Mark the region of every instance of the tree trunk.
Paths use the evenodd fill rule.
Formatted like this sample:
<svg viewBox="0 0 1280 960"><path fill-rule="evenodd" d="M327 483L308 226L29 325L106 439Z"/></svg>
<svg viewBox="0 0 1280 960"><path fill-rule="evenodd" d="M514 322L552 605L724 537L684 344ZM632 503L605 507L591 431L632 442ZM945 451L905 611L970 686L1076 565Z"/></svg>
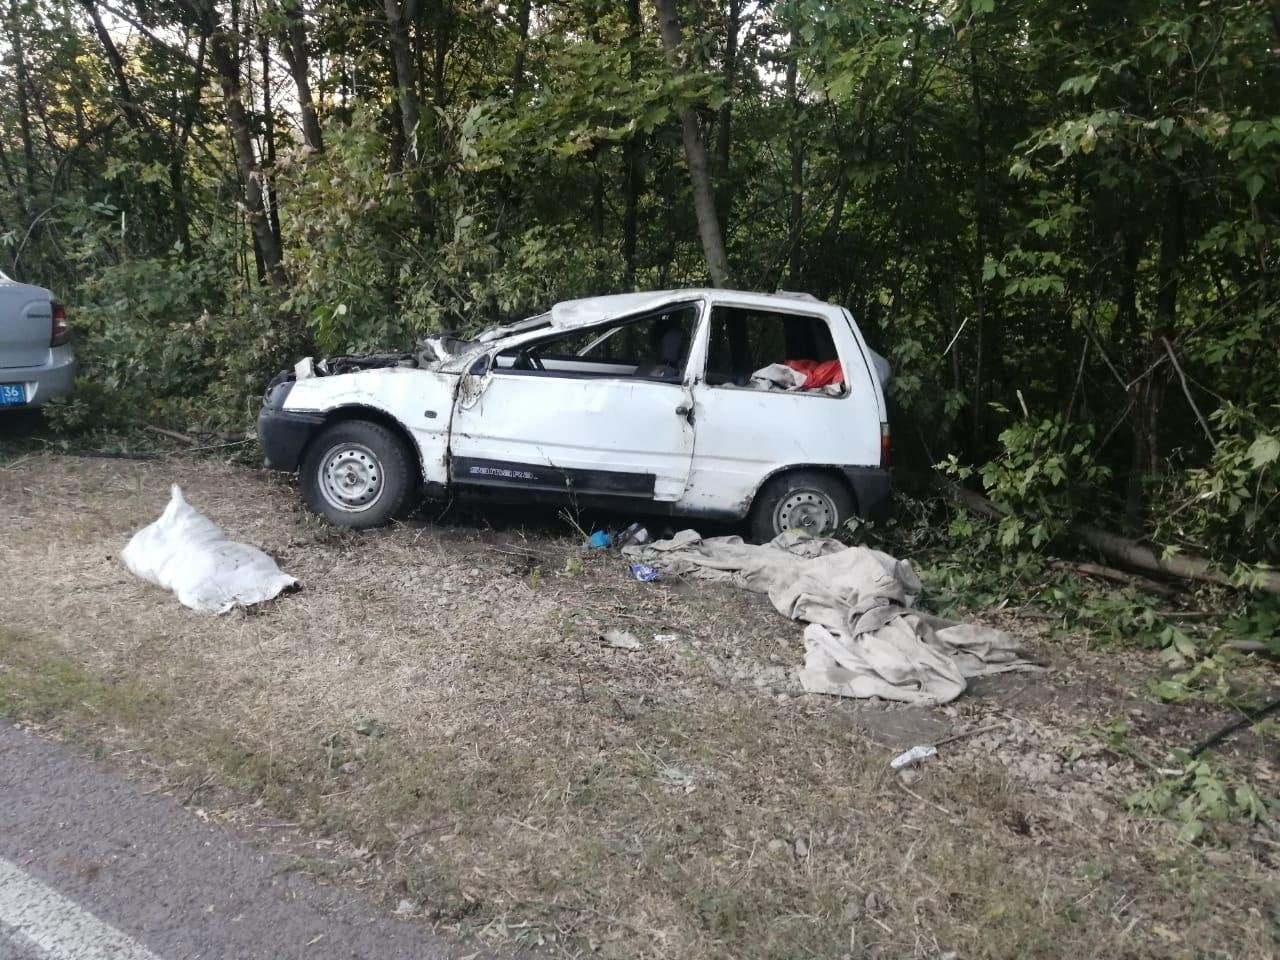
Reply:
<svg viewBox="0 0 1280 960"><path fill-rule="evenodd" d="M281 230L278 207L278 197L271 176L274 172L276 157L275 122L271 93L271 78L270 69L271 63L269 39L265 31L260 30L257 37L258 49L262 73L263 109L263 129L265 144L265 167L267 172L264 178L270 225L278 246L281 242Z"/></svg>
<svg viewBox="0 0 1280 960"><path fill-rule="evenodd" d="M296 88L300 108L304 142L315 152L323 152L323 137L312 93L309 76L309 56L306 37L306 25L299 7L291 4L284 9L287 19L286 41L281 48Z"/></svg>
<svg viewBox="0 0 1280 960"><path fill-rule="evenodd" d="M26 69L25 55L20 14L17 0L10 0L9 11L10 40L15 67L16 95L19 117L19 124L23 147L25 180L29 193L32 189L37 168L31 124L29 94L29 80Z"/></svg>
<svg viewBox="0 0 1280 960"><path fill-rule="evenodd" d="M81 0L81 4L90 16L95 32L106 56L116 88L121 112L129 126L136 130L143 129L144 117L133 96L124 68L124 61L109 32L103 23L94 0Z"/></svg>
<svg viewBox="0 0 1280 960"><path fill-rule="evenodd" d="M723 231L728 230L729 216L732 204L725 182L729 174L732 140L732 108L737 71L738 37L740 26L743 0L729 0L726 18L726 40L723 69L726 98L719 108L716 127L715 166L715 175L720 178L721 184L718 194L718 213Z"/></svg>
<svg viewBox="0 0 1280 960"><path fill-rule="evenodd" d="M798 289L802 286L800 278L803 262L803 252L801 247L804 195L804 151L800 128L801 107L798 89L798 54L799 36L797 30L793 27L790 37L790 51L786 74L786 94L789 111L788 147L790 156L790 196L788 222L788 282Z"/></svg>
<svg viewBox="0 0 1280 960"><path fill-rule="evenodd" d="M244 105L238 58L234 55L233 39L221 25L214 23L209 42L211 59L220 78L226 117L235 151L238 170L244 185L243 206L267 277L272 284L281 285L285 282L280 243L272 230L265 208L263 196L263 173L254 153L249 119Z"/></svg>
<svg viewBox="0 0 1280 960"><path fill-rule="evenodd" d="M692 106L686 104L679 109L683 141L689 172L700 239L713 287L726 287L730 281L730 272L723 237L717 215L706 147L696 114ZM674 75L678 76L684 72L681 56L682 35L676 8L676 0L655 0L664 52Z"/></svg>
<svg viewBox="0 0 1280 960"><path fill-rule="evenodd" d="M592 178L591 197L591 226L593 239L598 243L603 240L605 228L605 206L604 202L605 186L602 170L602 161L606 155L606 152L598 141L591 149L591 174Z"/></svg>
<svg viewBox="0 0 1280 960"><path fill-rule="evenodd" d="M1154 324L1144 352L1143 365L1149 370L1163 354L1163 338L1172 336L1175 325L1185 224L1184 214L1185 194L1181 184L1174 179L1170 184L1165 197L1165 218L1161 231ZM1126 501L1126 521L1133 529L1140 526L1146 503L1145 481L1155 476L1160 470L1159 417L1166 382L1155 370L1137 384L1138 395L1133 423L1134 449Z"/></svg>
<svg viewBox="0 0 1280 960"><path fill-rule="evenodd" d="M205 64L207 41L205 36L201 34L190 88L186 98L176 144L171 151L169 168L170 186L174 199L175 232L177 241L181 247L185 258L191 255L190 219L187 202L184 167L185 152L196 120L206 75Z"/></svg>
<svg viewBox="0 0 1280 960"><path fill-rule="evenodd" d="M622 252L625 287L630 291L635 285L637 262L638 209L640 195L642 188L642 139L638 130L628 135L624 145L624 173L623 188L624 196ZM640 72L639 63L639 51L641 39L641 19L640 0L627 0L628 35L630 44L629 57L629 78L633 86L637 84Z"/></svg>
<svg viewBox="0 0 1280 960"><path fill-rule="evenodd" d="M432 20L433 34L432 85L433 102L437 109L445 109L448 99L445 84L445 72L450 41L449 29L451 17L446 0L434 0L434 8Z"/></svg>
<svg viewBox="0 0 1280 960"><path fill-rule="evenodd" d="M998 321L990 306L983 277L989 240L994 232L987 167L985 112L977 55L977 38L971 34L969 54L974 133L975 161L973 189L975 239L974 248L974 293L976 354L972 395L971 455L978 456L983 442L984 409L988 392L987 381L992 379L1000 361Z"/></svg>
<svg viewBox="0 0 1280 960"><path fill-rule="evenodd" d="M416 19L417 0L384 0L385 17L388 28L401 116L401 127L404 140L404 151L406 156L414 155L416 148L415 129L419 120L420 108L418 89L418 76L409 40L408 23Z"/></svg>
<svg viewBox="0 0 1280 960"><path fill-rule="evenodd" d="M511 81L512 97L515 101L524 81L526 55L532 4L532 0L520 0L520 7L518 13L518 42L512 70Z"/></svg>

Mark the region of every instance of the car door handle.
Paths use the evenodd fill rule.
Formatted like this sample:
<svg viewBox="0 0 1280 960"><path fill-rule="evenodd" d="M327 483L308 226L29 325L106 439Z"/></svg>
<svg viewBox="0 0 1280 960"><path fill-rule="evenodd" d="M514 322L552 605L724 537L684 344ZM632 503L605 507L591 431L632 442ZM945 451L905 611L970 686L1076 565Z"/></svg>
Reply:
<svg viewBox="0 0 1280 960"><path fill-rule="evenodd" d="M675 408L675 413L679 416L684 417L691 426L694 422L694 410L692 405L686 404L681 404Z"/></svg>

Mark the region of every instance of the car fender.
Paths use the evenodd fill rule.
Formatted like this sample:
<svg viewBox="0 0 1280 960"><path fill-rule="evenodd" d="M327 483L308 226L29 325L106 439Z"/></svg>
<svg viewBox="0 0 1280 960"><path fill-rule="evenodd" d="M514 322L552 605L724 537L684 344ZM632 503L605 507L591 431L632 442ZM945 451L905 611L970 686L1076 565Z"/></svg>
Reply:
<svg viewBox="0 0 1280 960"><path fill-rule="evenodd" d="M428 485L445 484L447 480L448 438L454 400L459 381L458 375L431 370L393 367L328 376L310 377L296 381L283 406L284 411L323 415L326 421L336 415L356 415L363 408L395 422L412 441L417 453L423 481Z"/></svg>

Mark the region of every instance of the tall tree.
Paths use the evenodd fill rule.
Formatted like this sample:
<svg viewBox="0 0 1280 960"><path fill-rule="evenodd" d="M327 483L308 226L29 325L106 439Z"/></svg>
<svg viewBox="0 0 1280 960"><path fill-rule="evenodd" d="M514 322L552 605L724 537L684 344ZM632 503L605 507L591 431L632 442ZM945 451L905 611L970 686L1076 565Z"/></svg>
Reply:
<svg viewBox="0 0 1280 960"><path fill-rule="evenodd" d="M312 91L310 72L310 60L306 31L306 25L299 0L284 0L283 10L286 19L285 40L281 49L295 86L301 115L301 127L306 145L314 152L322 152L324 148L322 131Z"/></svg>
<svg viewBox="0 0 1280 960"><path fill-rule="evenodd" d="M242 208L253 236L266 278L274 285L282 285L285 281L282 246L272 227L265 203L265 173L254 148L250 119L245 104L239 55L241 38L226 26L214 0L180 0L203 35L208 38L209 53L222 90L224 114L235 155L243 193Z"/></svg>
<svg viewBox="0 0 1280 960"><path fill-rule="evenodd" d="M706 145L694 106L682 98L678 108L685 154L692 190L699 235L712 285L718 287L729 286L731 275L723 237L717 213ZM655 0L662 44L672 73L678 80L685 72L683 39L675 0Z"/></svg>
<svg viewBox="0 0 1280 960"><path fill-rule="evenodd" d="M420 117L419 76L410 39L409 26L418 22L421 0L384 0L384 13L389 36L396 83L396 92L400 110L400 118L406 158L417 154L417 127Z"/></svg>

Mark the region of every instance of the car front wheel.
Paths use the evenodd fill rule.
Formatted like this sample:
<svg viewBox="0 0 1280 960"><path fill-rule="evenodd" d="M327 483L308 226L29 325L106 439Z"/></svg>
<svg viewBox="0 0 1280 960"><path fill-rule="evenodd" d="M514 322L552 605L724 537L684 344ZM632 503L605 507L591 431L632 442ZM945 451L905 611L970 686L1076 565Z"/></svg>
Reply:
<svg viewBox="0 0 1280 960"><path fill-rule="evenodd" d="M364 420L345 420L326 427L309 444L300 468L300 483L304 500L311 510L339 526L366 528L383 524L401 512L408 504L415 485L416 473L406 445L390 430L380 424Z"/></svg>
<svg viewBox="0 0 1280 960"><path fill-rule="evenodd" d="M815 471L796 471L775 477L768 481L757 495L753 504L751 518L751 531L754 539L763 543L788 530L802 531L817 536L830 536L853 516L853 499L846 487L835 477Z"/></svg>

